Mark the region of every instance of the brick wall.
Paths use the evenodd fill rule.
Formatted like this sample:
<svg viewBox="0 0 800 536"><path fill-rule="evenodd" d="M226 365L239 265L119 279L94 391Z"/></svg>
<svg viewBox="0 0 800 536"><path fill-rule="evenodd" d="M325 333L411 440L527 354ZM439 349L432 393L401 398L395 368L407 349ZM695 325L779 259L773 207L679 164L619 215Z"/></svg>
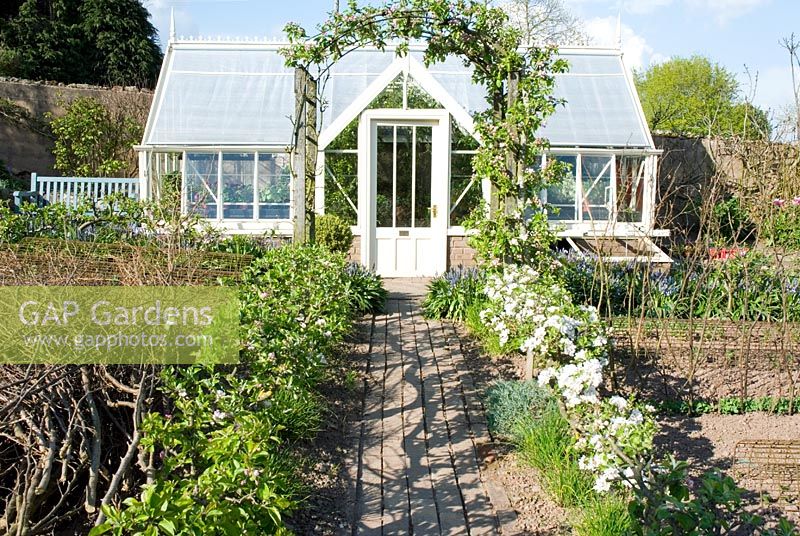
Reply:
<svg viewBox="0 0 800 536"><path fill-rule="evenodd" d="M463 236L449 236L447 241L448 243L448 268L462 265L466 267L471 267L476 265L475 256L475 251L467 243L467 237Z"/></svg>
<svg viewBox="0 0 800 536"><path fill-rule="evenodd" d="M361 240L361 236L354 236L349 252L347 257L349 261L356 262L360 262Z"/></svg>

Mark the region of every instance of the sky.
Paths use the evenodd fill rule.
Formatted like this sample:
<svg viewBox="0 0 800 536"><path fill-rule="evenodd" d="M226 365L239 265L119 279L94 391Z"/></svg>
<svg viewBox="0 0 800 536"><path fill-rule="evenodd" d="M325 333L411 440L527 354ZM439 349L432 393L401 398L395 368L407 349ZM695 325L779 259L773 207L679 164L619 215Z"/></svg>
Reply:
<svg viewBox="0 0 800 536"><path fill-rule="evenodd" d="M778 42L793 32L800 34L800 0L562 0L582 20L593 44L600 46L616 46L619 16L624 57L629 68L640 69L675 56L705 55L738 75L743 93L757 105L778 115L794 101L788 52ZM180 36L281 38L284 24L290 21L298 22L309 30L322 21L333 6L333 0L144 0L163 43L168 41L170 10L175 10L176 34Z"/></svg>

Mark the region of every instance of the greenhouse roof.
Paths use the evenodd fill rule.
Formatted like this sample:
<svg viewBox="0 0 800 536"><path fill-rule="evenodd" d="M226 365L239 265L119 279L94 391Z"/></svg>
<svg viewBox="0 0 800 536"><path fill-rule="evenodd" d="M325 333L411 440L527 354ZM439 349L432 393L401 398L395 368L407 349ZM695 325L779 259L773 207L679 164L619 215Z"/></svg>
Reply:
<svg viewBox="0 0 800 536"><path fill-rule="evenodd" d="M294 69L285 67L279 43L174 41L168 47L143 142L147 146L170 147L217 146L256 147L282 147L290 144L294 106ZM623 147L652 148L653 144L633 84L618 50L577 48L560 50L560 55L570 63L570 71L556 76L555 96L566 101L548 120L541 133L555 147ZM457 56L424 69L421 63L423 51L412 47L409 57L397 58L394 52L367 48L351 52L334 65L323 83L322 140L327 129L334 130L355 117L366 94L382 89L375 86L390 82L395 71L416 73L425 80L418 80L467 130L471 130L470 114L487 109L484 88L472 82L471 72Z"/></svg>

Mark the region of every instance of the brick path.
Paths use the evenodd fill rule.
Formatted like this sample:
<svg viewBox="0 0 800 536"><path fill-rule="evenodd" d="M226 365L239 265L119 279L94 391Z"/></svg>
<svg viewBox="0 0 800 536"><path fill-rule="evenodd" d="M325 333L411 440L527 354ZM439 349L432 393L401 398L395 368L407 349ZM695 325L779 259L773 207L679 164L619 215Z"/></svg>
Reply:
<svg viewBox="0 0 800 536"><path fill-rule="evenodd" d="M410 534L425 535L448 534L498 534L501 525L481 476L479 451L489 440L482 406L471 377L465 368L460 341L452 324L424 320L418 305L418 288L415 292L392 293L385 314L374 317L368 330L370 339L363 417L359 443L356 482L356 503L354 535ZM488 487L492 498L503 507L509 507L502 491ZM389 280L389 287L403 284Z"/></svg>

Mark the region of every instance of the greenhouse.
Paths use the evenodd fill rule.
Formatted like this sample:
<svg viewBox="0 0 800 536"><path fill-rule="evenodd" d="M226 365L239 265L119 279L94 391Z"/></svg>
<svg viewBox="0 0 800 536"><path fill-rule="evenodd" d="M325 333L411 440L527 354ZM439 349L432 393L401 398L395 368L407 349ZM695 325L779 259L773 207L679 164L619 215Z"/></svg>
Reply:
<svg viewBox="0 0 800 536"><path fill-rule="evenodd" d="M470 71L457 56L427 67L422 64L422 50L412 46L407 56L397 56L393 49L363 48L350 53L318 75L316 166L313 182L293 181L292 150L296 136L296 71L285 66L279 43L186 40L170 40L139 153L140 189L144 196L159 199L172 177L179 177L183 211L204 217L226 233L272 234L291 237L305 222L304 191L314 190L314 212L337 214L351 224L355 238L351 256L385 276L431 275L444 272L449 265L470 264L471 255L466 243L465 217L483 200L491 199L491 187L472 176L471 160L479 144L474 136L473 115L488 108L484 88L473 83ZM549 217L566 243L577 250L588 250L601 239L612 245L606 253L611 257L651 259L664 256L650 239L664 233L653 228L658 152L654 147L631 76L618 49L564 48L558 53L569 62L569 72L557 75L555 93L563 101L540 134L552 144L544 159L555 158L571 164L572 178L540 194L552 208Z"/></svg>

